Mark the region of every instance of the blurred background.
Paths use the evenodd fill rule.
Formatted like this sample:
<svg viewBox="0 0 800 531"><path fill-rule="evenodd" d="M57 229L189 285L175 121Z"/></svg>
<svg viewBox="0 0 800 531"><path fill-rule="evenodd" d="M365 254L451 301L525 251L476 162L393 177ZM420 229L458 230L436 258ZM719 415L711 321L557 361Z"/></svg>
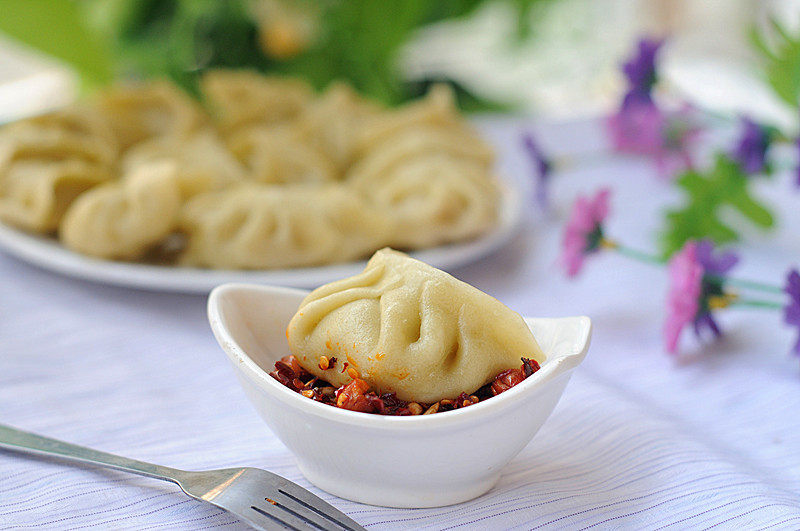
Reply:
<svg viewBox="0 0 800 531"><path fill-rule="evenodd" d="M457 88L461 107L471 112L513 111L550 119L573 119L607 113L617 105L623 84L618 67L642 34L670 38L660 58L660 89L710 110L744 112L793 133L798 123L792 106L767 85L769 65L755 43L776 46L776 21L780 29L794 33L800 22L800 0L511 0L400 0L388 3L365 0L61 0L3 0L0 29L0 122L59 106L98 86L117 78L169 76L189 91L195 91L199 73L212 66L244 67L303 76L320 87L339 77L350 80L361 92L392 105L422 94L432 81L447 80Z"/></svg>

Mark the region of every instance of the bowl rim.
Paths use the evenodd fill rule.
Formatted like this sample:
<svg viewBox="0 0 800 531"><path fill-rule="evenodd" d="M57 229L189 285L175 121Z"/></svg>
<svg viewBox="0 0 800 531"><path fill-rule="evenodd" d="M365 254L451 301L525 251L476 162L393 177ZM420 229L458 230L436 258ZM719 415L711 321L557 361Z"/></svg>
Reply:
<svg viewBox="0 0 800 531"><path fill-rule="evenodd" d="M567 353L546 359L539 370L519 384L499 395L465 408L428 415L404 416L392 416L346 410L311 400L288 388L270 376L268 371L261 368L241 347L225 325L221 309L221 300L232 291L260 292L265 295L278 294L298 297L298 305L310 291L293 288L237 283L229 283L218 286L212 290L208 298L208 318L215 337L237 372L246 377L258 387L291 409L298 409L307 414L324 418L331 422L374 429L432 429L472 421L510 407L549 382L564 374L569 373L584 360L591 339L592 325L589 317L583 316L552 318L524 318L527 324L544 321L579 321L581 334L575 339Z"/></svg>

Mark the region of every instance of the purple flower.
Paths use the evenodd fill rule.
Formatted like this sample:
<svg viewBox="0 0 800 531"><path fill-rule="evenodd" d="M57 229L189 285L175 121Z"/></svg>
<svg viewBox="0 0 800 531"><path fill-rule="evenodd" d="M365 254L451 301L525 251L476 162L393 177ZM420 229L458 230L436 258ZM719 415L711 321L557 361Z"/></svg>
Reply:
<svg viewBox="0 0 800 531"><path fill-rule="evenodd" d="M715 298L723 301L725 296L724 285L724 277L739 261L738 255L732 251L715 253L714 243L708 239L697 242L696 249L696 257L703 270L703 276L700 308L694 322L695 334L699 337L703 327L708 328L716 338L722 334L713 318L711 312L713 304L710 302Z"/></svg>
<svg viewBox="0 0 800 531"><path fill-rule="evenodd" d="M537 202L542 209L547 208L548 202L548 185L551 175L552 167L552 163L542 152L532 133L526 132L522 136L524 149L528 155L533 167L533 171L536 182L535 198Z"/></svg>
<svg viewBox="0 0 800 531"><path fill-rule="evenodd" d="M614 149L619 152L642 154L652 157L656 162L660 176L672 177L693 167L688 145L698 130L690 117L688 108L668 113L662 111L652 99L651 90L657 79L655 60L664 40L642 39L638 42L637 53L623 64L622 68L628 83L628 87L619 110L608 119L607 125Z"/></svg>
<svg viewBox="0 0 800 531"><path fill-rule="evenodd" d="M798 166L796 172L796 177L795 175L796 180L795 182L797 186L800 186L800 163L798 163ZM800 135L797 140L797 146L799 152L800 150Z"/></svg>
<svg viewBox="0 0 800 531"><path fill-rule="evenodd" d="M628 109L635 106L655 106L649 90L631 89L625 93L622 102L621 109Z"/></svg>
<svg viewBox="0 0 800 531"><path fill-rule="evenodd" d="M637 53L631 58L623 64L622 69L628 81L629 88L626 98L643 98L650 99L650 92L657 79L657 75L655 63L656 57L659 50L663 43L663 40L659 40L644 38L639 40L637 47Z"/></svg>
<svg viewBox="0 0 800 531"><path fill-rule="evenodd" d="M694 322L695 334L699 337L703 327L708 328L716 338L722 334L712 316L709 301L711 297L724 297L724 277L739 261L738 255L732 251L719 253L714 256L714 244L708 239L697 242L696 257L703 269L703 278L701 300L701 308Z"/></svg>
<svg viewBox="0 0 800 531"><path fill-rule="evenodd" d="M666 177L672 177L693 166L689 148L690 142L698 131L692 122L689 108L668 114L663 113L651 99L626 98L620 110L608 118L607 125L613 148L619 152L650 156L655 160L659 175Z"/></svg>
<svg viewBox="0 0 800 531"><path fill-rule="evenodd" d="M800 328L800 274L797 269L792 269L787 276L786 283L784 290L789 297L789 301L784 308L784 322L788 325ZM800 356L800 336L792 349L795 355Z"/></svg>
<svg viewBox="0 0 800 531"><path fill-rule="evenodd" d="M741 118L741 132L733 154L734 159L738 161L743 170L748 174L757 174L768 170L768 166L766 158L767 151L772 141L773 134L771 129L760 125L747 117Z"/></svg>
<svg viewBox="0 0 800 531"><path fill-rule="evenodd" d="M699 262L703 267L705 272L712 275L722 276L730 271L739 261L739 257L733 251L720 253L714 256L714 245L712 241L708 240L703 240L697 243L697 258Z"/></svg>

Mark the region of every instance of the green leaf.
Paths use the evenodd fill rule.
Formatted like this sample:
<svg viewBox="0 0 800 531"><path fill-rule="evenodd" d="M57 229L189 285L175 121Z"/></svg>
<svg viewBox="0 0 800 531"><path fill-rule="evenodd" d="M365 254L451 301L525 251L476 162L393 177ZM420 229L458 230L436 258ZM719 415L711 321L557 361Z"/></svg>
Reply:
<svg viewBox="0 0 800 531"><path fill-rule="evenodd" d="M266 56L261 47L259 21L254 19L249 0L0 0L0 31L73 66L88 86L109 83L116 73L136 77L169 77L191 92L197 93L197 81L204 70L215 67L248 68L274 73L303 76L320 89L335 80L346 79L363 93L387 104L396 104L416 97L415 86L400 79L396 62L399 50L421 26L442 20L469 15L488 0L396 0L387 3L370 0L305 0L319 27L316 40L298 56L279 59ZM553 0L506 0L514 5L520 16L520 34L530 33L531 8L540 8ZM487 110L501 108L493 102L476 97L463 87L458 87L459 102L467 109Z"/></svg>
<svg viewBox="0 0 800 531"><path fill-rule="evenodd" d="M260 51L257 26L246 9L245 3L239 1L193 0L118 0L113 5L114 9L104 9L96 22L98 26L111 28L109 34L115 46L115 53L122 65L124 73L142 77L169 77L191 93L197 94L199 77L204 70L216 67L270 69L270 60ZM108 7L105 0L101 7Z"/></svg>
<svg viewBox="0 0 800 531"><path fill-rule="evenodd" d="M71 0L26 0L22 1L4 0L0 2L0 31L30 46L59 59L75 68L87 84L105 84L113 78L112 59L109 47L100 36L87 27L84 14L77 3Z"/></svg>
<svg viewBox="0 0 800 531"><path fill-rule="evenodd" d="M771 212L763 205L755 200L746 193L741 193L737 195L732 195L729 199L729 204L756 225L765 229L774 227L774 218Z"/></svg>
<svg viewBox="0 0 800 531"><path fill-rule="evenodd" d="M762 55L766 58L770 59L774 59L775 55L773 54L772 50L770 50L765 41L762 34L757 31L755 27L750 29L749 34L750 41L756 52Z"/></svg>
<svg viewBox="0 0 800 531"><path fill-rule="evenodd" d="M766 43L766 39L755 30L751 32L751 41L756 51L760 53L764 61L767 80L778 96L794 108L800 106L800 35L792 35L781 25L773 19L771 24L776 42L775 47L769 47Z"/></svg>
<svg viewBox="0 0 800 531"><path fill-rule="evenodd" d="M666 226L661 235L662 255L665 259L679 249L689 240L708 238L720 245L738 240L739 236L734 229L725 224L719 216L723 206L731 207L755 225L763 229L771 228L774 224L774 217L767 207L752 196L749 189L751 181L741 168L739 164L724 153L718 153L713 167L704 173L694 170L686 171L675 183L686 192L686 201L682 207L668 211L666 215Z"/></svg>
<svg viewBox="0 0 800 531"><path fill-rule="evenodd" d="M418 84L406 83L400 78L397 60L400 50L421 26L442 20L469 15L488 0L394 0L390 2L378 2L374 0L306 0L312 22L318 25L314 41L297 56L281 59L266 56L259 40L260 28L246 0L83 0L93 7L95 27L107 33L125 73L142 76L168 76L190 91L196 92L198 78L204 70L218 66L251 68L266 72L306 77L316 88L322 88L335 80L347 80L359 91L372 98L387 104L397 104L417 96ZM461 87L457 92L464 109L491 110L501 107L493 102L479 98ZM547 4L550 0L504 0L511 2L520 14Z"/></svg>

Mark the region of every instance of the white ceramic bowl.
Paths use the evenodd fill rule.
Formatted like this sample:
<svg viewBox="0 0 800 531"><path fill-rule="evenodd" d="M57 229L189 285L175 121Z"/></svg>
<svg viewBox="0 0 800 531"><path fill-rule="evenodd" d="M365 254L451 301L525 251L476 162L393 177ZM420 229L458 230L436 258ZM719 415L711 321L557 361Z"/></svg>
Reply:
<svg viewBox="0 0 800 531"><path fill-rule="evenodd" d="M310 482L333 495L368 504L396 507L434 507L462 502L483 494L497 482L504 466L526 446L556 406L574 368L584 359L590 341L591 323L587 317L552 319L525 319L547 357L540 370L512 389L476 405L453 411L415 417L390 417L344 410L310 400L287 388L269 376L275 362L289 353L285 332L287 325L307 292L295 289L241 284L227 284L212 290L208 305L209 319L215 336L232 363L248 397L271 429L295 455L299 469Z"/></svg>

